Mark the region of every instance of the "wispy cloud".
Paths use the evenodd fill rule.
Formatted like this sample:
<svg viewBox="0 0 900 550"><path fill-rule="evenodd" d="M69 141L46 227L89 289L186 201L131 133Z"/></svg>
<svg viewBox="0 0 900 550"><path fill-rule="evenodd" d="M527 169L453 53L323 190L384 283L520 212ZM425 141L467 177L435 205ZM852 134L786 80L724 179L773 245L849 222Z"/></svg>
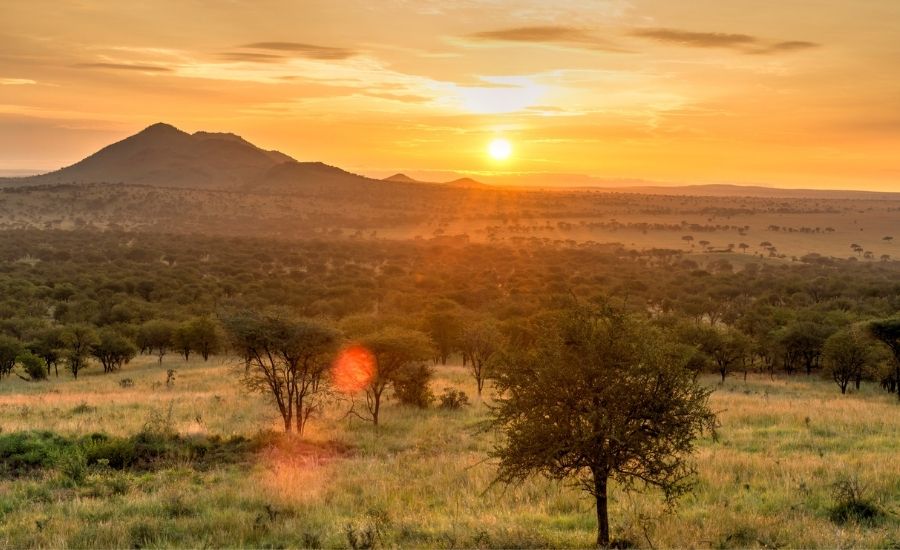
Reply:
<svg viewBox="0 0 900 550"><path fill-rule="evenodd" d="M286 42L257 42L239 46L243 49L256 50L260 50L272 52L281 52L287 56L298 56L312 59L327 60L343 60L354 56L360 53L355 50L344 48L316 45L304 43Z"/></svg>
<svg viewBox="0 0 900 550"><path fill-rule="evenodd" d="M819 47L820 45L814 42L802 41L787 41L783 42L779 42L747 53L762 54L788 52L810 49Z"/></svg>
<svg viewBox="0 0 900 550"><path fill-rule="evenodd" d="M668 28L639 28L631 31L630 35L660 42L698 48L726 48L749 54L770 54L788 52L819 47L816 43L804 41L786 41L770 43L756 36L746 34L715 32L700 32Z"/></svg>
<svg viewBox="0 0 900 550"><path fill-rule="evenodd" d="M119 63L97 62L95 63L79 63L73 66L80 68L101 69L120 70L144 72L172 72L171 68L154 65Z"/></svg>
<svg viewBox="0 0 900 550"><path fill-rule="evenodd" d="M29 79L17 78L0 78L0 85L33 85L38 83L33 80Z"/></svg>
<svg viewBox="0 0 900 550"><path fill-rule="evenodd" d="M615 52L625 52L625 49L584 29L566 26L526 26L479 32L466 36L471 40L487 42L515 42L522 43L563 45L588 49Z"/></svg>

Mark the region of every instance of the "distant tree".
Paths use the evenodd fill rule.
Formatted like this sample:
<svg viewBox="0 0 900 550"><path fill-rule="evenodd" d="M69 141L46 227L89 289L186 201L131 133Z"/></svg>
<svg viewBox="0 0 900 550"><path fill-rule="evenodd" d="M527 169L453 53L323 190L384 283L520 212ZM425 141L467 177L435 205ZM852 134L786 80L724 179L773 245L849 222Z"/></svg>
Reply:
<svg viewBox="0 0 900 550"><path fill-rule="evenodd" d="M158 362L161 364L163 358L174 344L174 339L177 328L177 324L171 321L159 319L155 319L146 322L139 327L137 333L137 343L142 352L145 350L149 353L155 352L158 357Z"/></svg>
<svg viewBox="0 0 900 550"><path fill-rule="evenodd" d="M115 330L107 327L100 330L98 337L98 342L91 348L91 355L97 359L103 367L105 373L109 373L117 371L133 359L137 352L135 345L127 338Z"/></svg>
<svg viewBox="0 0 900 550"><path fill-rule="evenodd" d="M63 339L63 329L60 327L48 327L37 332L28 346L33 354L41 358L45 363L49 374L50 368L53 368L56 376L58 377L58 365L64 353L65 343Z"/></svg>
<svg viewBox="0 0 900 550"><path fill-rule="evenodd" d="M457 310L458 306L452 302L444 300L434 305L434 310L425 317L425 331L431 338L434 344L437 357L441 364L445 365L451 353L458 348L462 325L462 320Z"/></svg>
<svg viewBox="0 0 900 550"><path fill-rule="evenodd" d="M172 347L183 357L185 361L189 360L190 355L193 350L193 339L191 333L192 329L190 321L184 321L175 326L172 336Z"/></svg>
<svg viewBox="0 0 900 550"><path fill-rule="evenodd" d="M87 365L87 361L91 354L93 347L99 343L99 338L95 330L91 325L83 324L76 324L65 327L62 337L65 346L64 350L64 354L68 367L74 378L77 378L79 372Z"/></svg>
<svg viewBox="0 0 900 550"><path fill-rule="evenodd" d="M434 350L431 340L422 332L394 327L388 327L362 338L361 344L371 352L375 360L375 374L365 389L367 410L374 425L378 427L383 394L386 389L404 376L406 370L418 368L422 362L432 357Z"/></svg>
<svg viewBox="0 0 900 550"><path fill-rule="evenodd" d="M731 328L725 328L710 326L698 326L688 330L685 337L688 343L694 344L707 359L714 372L719 374L723 383L728 375L738 368L742 363L748 359L752 349L752 343L741 331Z"/></svg>
<svg viewBox="0 0 900 550"><path fill-rule="evenodd" d="M661 488L669 501L688 489L693 469L687 460L696 439L705 429L712 428L716 419L707 404L710 391L701 387L692 372L683 366L684 359L658 331L616 309L579 307L566 312L554 325L546 326L534 348L512 351L498 366L494 377L498 395L492 423L504 436L492 454L499 459L498 481L514 483L538 473L553 479L573 479L595 498L598 527L597 546L608 547L610 543L608 512L608 481L613 478L629 490L637 483Z"/></svg>
<svg viewBox="0 0 900 550"><path fill-rule="evenodd" d="M225 318L224 325L234 347L248 362L241 382L250 390L268 394L273 398L283 420L285 432L295 432L299 435L303 434L312 415L320 410L327 387L327 374L331 360L339 342L340 333L335 329L319 321L308 319L295 319L277 314L242 313Z"/></svg>
<svg viewBox="0 0 900 550"><path fill-rule="evenodd" d="M189 322L189 332L192 349L201 355L205 362L211 355L217 353L220 349L222 344L221 340L220 330L216 322L209 318L205 317L199 317Z"/></svg>
<svg viewBox="0 0 900 550"><path fill-rule="evenodd" d="M461 342L462 351L467 360L471 372L476 381L477 395L481 397L484 385L487 378L489 365L501 349L502 334L496 321L485 319L470 320L462 329Z"/></svg>
<svg viewBox="0 0 900 550"><path fill-rule="evenodd" d="M869 330L873 337L888 347L893 355L894 370L893 377L898 400L900 400L900 317L884 319L871 322L869 326Z"/></svg>
<svg viewBox="0 0 900 550"><path fill-rule="evenodd" d="M23 351L23 347L20 341L10 336L6 335L0 334L0 380L4 376L9 376L15 367L17 358Z"/></svg>
<svg viewBox="0 0 900 550"><path fill-rule="evenodd" d="M830 334L830 330L822 324L806 321L801 321L787 326L780 334L780 344L784 349L785 357L797 364L798 363L803 365L808 376L819 365L823 346L826 339Z"/></svg>
<svg viewBox="0 0 900 550"><path fill-rule="evenodd" d="M842 394L846 393L846 389L851 382L854 382L858 390L872 359L872 346L859 331L851 328L834 333L824 342L823 351L824 375L831 378L839 387Z"/></svg>

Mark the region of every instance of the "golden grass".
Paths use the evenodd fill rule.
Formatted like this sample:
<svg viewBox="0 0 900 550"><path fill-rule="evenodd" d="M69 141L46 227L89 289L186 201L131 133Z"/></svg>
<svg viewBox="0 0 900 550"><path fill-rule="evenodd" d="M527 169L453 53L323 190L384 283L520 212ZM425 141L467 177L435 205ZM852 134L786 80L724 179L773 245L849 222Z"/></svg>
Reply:
<svg viewBox="0 0 900 550"><path fill-rule="evenodd" d="M348 528L358 532L379 527L381 545L423 547L590 547L595 529L592 501L576 489L538 478L515 488L491 485L495 468L484 459L494 437L474 430L487 413L486 406L477 403L460 412L408 410L390 403L378 431L356 419L346 418L337 407L310 426L309 445L323 444L322 451L264 452L250 465L225 465L201 472L185 466L146 473L92 471L80 485L65 483L55 471L37 477L0 481L0 546L18 547L105 546L305 546L346 547ZM813 377L799 376L788 379L730 379L713 394L712 407L720 412L718 439L703 439L696 455L698 474L696 492L681 499L673 513L666 510L658 494L613 492L611 517L614 536L644 547L720 547L869 548L900 544L900 407L891 396L870 387L843 397L834 385ZM4 432L43 428L66 434L105 432L127 436L139 430L152 416L169 415L179 431L247 435L279 425L264 397L244 394L223 360L183 362L174 357L157 366L154 359L140 358L118 375L85 374L77 382L65 377L36 385L9 379L0 382L0 424ZM834 481L853 475L889 516L877 526L835 525L828 518ZM461 367L439 367L435 390L454 385L474 396L474 385ZM164 387L166 368L178 369L174 388ZM133 378L134 388L120 388L119 379ZM349 452L329 452L327 443Z"/></svg>

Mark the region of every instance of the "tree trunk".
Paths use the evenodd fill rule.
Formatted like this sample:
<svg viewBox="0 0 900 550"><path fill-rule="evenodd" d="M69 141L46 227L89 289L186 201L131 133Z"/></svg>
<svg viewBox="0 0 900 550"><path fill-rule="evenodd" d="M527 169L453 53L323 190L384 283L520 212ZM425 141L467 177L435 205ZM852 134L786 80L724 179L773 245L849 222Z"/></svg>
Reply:
<svg viewBox="0 0 900 550"><path fill-rule="evenodd" d="M608 513L607 484L607 474L600 472L593 472L594 477L597 521L598 523L597 546L601 548L608 548L610 544Z"/></svg>
<svg viewBox="0 0 900 550"><path fill-rule="evenodd" d="M380 400L381 392L375 393L374 398L374 404L372 410L373 424L376 428L378 425L380 405Z"/></svg>

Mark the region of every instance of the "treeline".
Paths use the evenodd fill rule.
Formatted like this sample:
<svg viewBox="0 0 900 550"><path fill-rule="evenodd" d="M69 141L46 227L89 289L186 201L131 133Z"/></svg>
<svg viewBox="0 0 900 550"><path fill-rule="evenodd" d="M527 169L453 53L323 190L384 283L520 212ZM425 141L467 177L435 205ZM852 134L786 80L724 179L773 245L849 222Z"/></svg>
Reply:
<svg viewBox="0 0 900 550"><path fill-rule="evenodd" d="M75 374L90 364L114 372L138 353L208 356L222 350L226 342L221 320L238 311L265 311L276 305L298 317L325 321L348 337L364 337L367 327L389 327L423 333L429 340L429 358L445 363L454 354L476 371L484 370L494 348L526 345L536 337L541 318L565 306L574 297L585 299L603 295L677 335L679 341L695 350L694 367L726 376L753 372L822 375L834 379L843 391L869 380L899 392L896 361L870 330L874 320L891 318L900 312L900 265L896 262L863 263L838 260L797 264L745 261L740 271L723 259L705 262L676 253L637 252L610 245L529 241L510 246L467 243L464 239L356 242L345 240L287 241L118 232L21 230L0 232L0 362L4 376L15 372L27 378L38 377L38 361L46 373L64 368ZM838 357L851 341L860 353L852 360Z"/></svg>

